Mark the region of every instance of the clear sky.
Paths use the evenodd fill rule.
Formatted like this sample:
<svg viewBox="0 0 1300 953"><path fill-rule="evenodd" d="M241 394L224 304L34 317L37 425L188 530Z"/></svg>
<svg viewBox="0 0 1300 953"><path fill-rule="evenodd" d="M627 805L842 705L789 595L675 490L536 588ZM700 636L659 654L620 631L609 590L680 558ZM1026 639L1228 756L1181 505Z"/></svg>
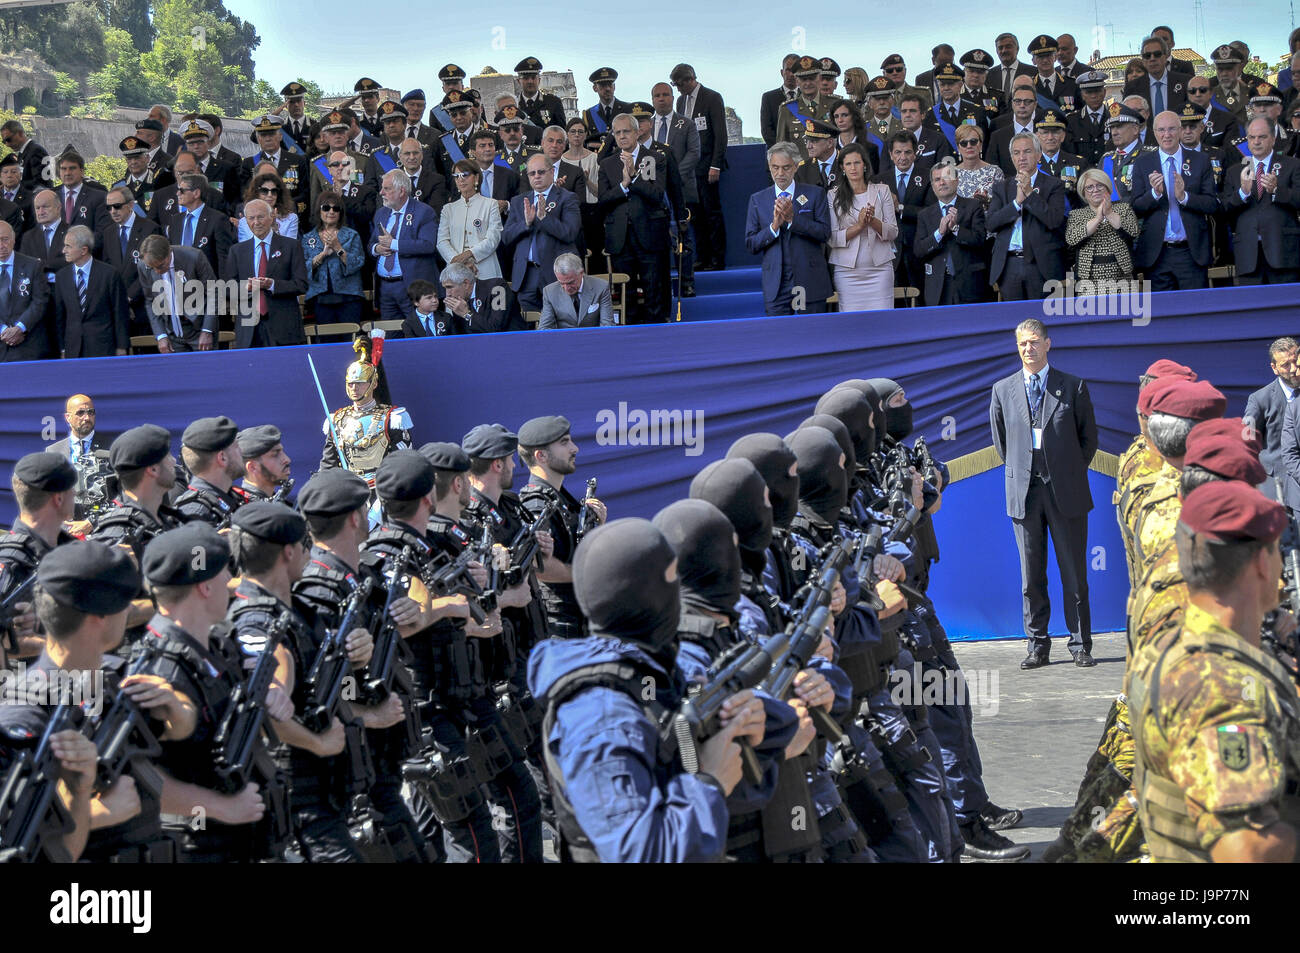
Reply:
<svg viewBox="0 0 1300 953"><path fill-rule="evenodd" d="M908 64L908 80L929 67L929 50L937 42L948 42L961 54L977 46L994 54L993 38L1006 29L1018 34L1025 63L1028 40L1041 33L1073 32L1084 60L1098 47L1104 56L1136 52L1146 31L1161 22L1174 28L1177 46L1194 48L1206 57L1220 43L1241 39L1266 62L1283 56L1294 15L1288 0L1239 4L1204 1L1200 31L1192 0L1155 6L1108 0L1077 4L1071 17L1044 17L1039 14L1004 16L995 5L909 0L888 5L836 0L813 4L703 0L629 4L572 0L558 4L505 2L450 5L400 0L372 4L355 0L225 0L228 10L255 23L263 42L255 54L257 73L277 88L299 75L317 82L328 93L348 91L363 74L395 89L424 88L432 101L441 98L437 70L453 61L473 76L489 65L505 73L526 56L538 56L546 69L573 70L581 107L596 101L586 76L605 64L620 71L615 95L624 100L645 99L676 62L691 62L703 85L719 90L742 119L746 136L757 137L760 93L777 85L780 58L790 50L835 58L842 68L861 65L873 77L887 54L900 51Z"/></svg>

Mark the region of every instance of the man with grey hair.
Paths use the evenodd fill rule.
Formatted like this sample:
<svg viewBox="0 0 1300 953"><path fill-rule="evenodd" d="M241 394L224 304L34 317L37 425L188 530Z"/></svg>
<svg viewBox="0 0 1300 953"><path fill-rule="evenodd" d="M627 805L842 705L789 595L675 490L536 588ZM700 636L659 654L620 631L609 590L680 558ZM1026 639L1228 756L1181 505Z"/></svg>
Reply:
<svg viewBox="0 0 1300 953"><path fill-rule="evenodd" d="M1064 280L1065 191L1061 180L1038 170L1042 147L1033 133L1020 133L1011 138L1010 149L1015 175L992 186L985 227L994 238L989 282L997 286L1004 301L1044 299L1048 292L1047 282Z"/></svg>
<svg viewBox="0 0 1300 953"><path fill-rule="evenodd" d="M926 306L977 303L984 300L987 289L986 229L982 204L978 200L957 196L959 178L955 162L948 156L929 170L935 202L919 212L913 249L925 272L923 299Z"/></svg>
<svg viewBox="0 0 1300 953"><path fill-rule="evenodd" d="M521 310L541 311L541 289L554 280L553 264L556 257L566 252L575 253L581 229L581 216L577 199L565 189L556 187L551 162L544 154L530 156L526 164L527 188L511 198L498 254L510 255L511 288L516 292Z"/></svg>
<svg viewBox="0 0 1300 953"><path fill-rule="evenodd" d="M379 283L379 309L383 320L403 320L407 315L409 304L407 289L412 281L423 280L438 285L437 247L438 215L431 206L411 198L411 178L401 169L394 169L383 176L380 192L383 205L376 210L372 223L368 251L377 260L376 277Z"/></svg>
<svg viewBox="0 0 1300 953"><path fill-rule="evenodd" d="M442 270L441 281L444 291L443 308L458 318L470 333L527 330L515 297L507 282L501 277L479 278L474 267L467 263L453 262Z"/></svg>
<svg viewBox="0 0 1300 953"><path fill-rule="evenodd" d="M609 284L603 279L585 276L583 262L576 254L567 253L556 257L554 268L557 280L543 289L543 309L538 325L539 330L581 327L606 327L615 326Z"/></svg>
<svg viewBox="0 0 1300 953"><path fill-rule="evenodd" d="M184 139L170 128L173 114L172 109L164 104L154 104L150 109L147 117L160 123L163 127L158 143L162 151L173 157L184 150Z"/></svg>
<svg viewBox="0 0 1300 953"><path fill-rule="evenodd" d="M828 203L825 191L819 187L793 181L801 155L798 146L788 142L778 142L767 150L768 168L774 184L753 194L747 207L746 244L751 254L762 255L762 288L768 316L823 312L832 289L824 248L831 234Z"/></svg>
<svg viewBox="0 0 1300 953"><path fill-rule="evenodd" d="M174 245L195 248L207 258L214 272L219 271L236 237L227 214L207 203L208 179L200 173L194 172L178 175L176 195L179 208L164 223L169 242Z"/></svg>
<svg viewBox="0 0 1300 953"><path fill-rule="evenodd" d="M207 313L208 291L217 278L206 257L193 248L171 246L163 234L154 234L144 238L140 244L138 267L146 314L161 353L212 350L217 337L218 315Z"/></svg>
<svg viewBox="0 0 1300 953"><path fill-rule="evenodd" d="M269 203L256 199L245 204L244 216L252 234L250 238L233 246L226 259L222 277L238 282L239 311L235 323L235 347L280 346L306 343L301 314L297 300L306 291L308 283L301 243L295 239L286 238L274 232L275 213Z"/></svg>
<svg viewBox="0 0 1300 953"><path fill-rule="evenodd" d="M15 252L15 235L9 223L0 221L0 325L0 362L42 359L47 356L49 342L46 315L50 285L45 281L40 259Z"/></svg>
<svg viewBox="0 0 1300 953"><path fill-rule="evenodd" d="M112 265L91 257L96 242L94 233L87 226L77 225L69 228L64 238L63 255L69 266L57 271L53 291L55 310L55 328L60 356L66 358L124 356L129 348L129 306L123 282Z"/></svg>

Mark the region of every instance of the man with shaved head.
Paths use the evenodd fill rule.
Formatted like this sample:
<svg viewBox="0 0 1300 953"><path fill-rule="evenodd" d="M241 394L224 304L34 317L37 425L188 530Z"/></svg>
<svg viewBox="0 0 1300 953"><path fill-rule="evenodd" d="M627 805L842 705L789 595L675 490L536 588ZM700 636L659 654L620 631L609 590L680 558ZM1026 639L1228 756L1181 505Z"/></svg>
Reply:
<svg viewBox="0 0 1300 953"><path fill-rule="evenodd" d="M40 190L33 198L33 210L35 224L20 236L19 252L36 259L41 263L44 272L42 277L45 282L52 284L56 272L66 264L63 253L64 239L69 226L63 221L60 202L54 190Z"/></svg>
<svg viewBox="0 0 1300 953"><path fill-rule="evenodd" d="M112 500L120 490L116 475L107 462L111 440L98 431L96 411L92 398L84 394L74 394L66 400L64 418L68 425L68 437L50 444L45 450L65 458L79 470L75 519L84 519L87 510L91 505Z"/></svg>
<svg viewBox="0 0 1300 953"><path fill-rule="evenodd" d="M40 359L49 356L47 309L49 286L39 259L15 252L15 236L11 225L0 221L0 362Z"/></svg>

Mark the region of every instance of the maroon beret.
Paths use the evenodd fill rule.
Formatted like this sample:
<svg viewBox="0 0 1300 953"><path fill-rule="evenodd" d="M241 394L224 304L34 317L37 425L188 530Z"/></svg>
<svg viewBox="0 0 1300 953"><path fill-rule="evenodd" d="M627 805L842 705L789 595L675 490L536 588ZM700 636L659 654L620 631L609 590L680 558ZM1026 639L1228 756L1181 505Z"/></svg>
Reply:
<svg viewBox="0 0 1300 953"><path fill-rule="evenodd" d="M1150 365L1145 372L1144 376L1153 378L1176 377L1191 381L1197 380L1197 373L1186 366L1168 359L1159 359Z"/></svg>
<svg viewBox="0 0 1300 953"><path fill-rule="evenodd" d="M1287 523L1286 510L1282 505L1267 498L1252 486L1233 480L1207 483L1193 490L1184 500L1179 521L1198 535L1224 542L1256 540L1261 541L1274 541L1280 537Z"/></svg>
<svg viewBox="0 0 1300 953"><path fill-rule="evenodd" d="M1176 377L1158 378L1140 392L1138 403L1138 413L1148 417L1155 413L1160 413L1200 421L1221 417L1227 408L1226 397L1207 381L1191 381Z"/></svg>
<svg viewBox="0 0 1300 953"><path fill-rule="evenodd" d="M1186 440L1185 465L1194 465L1229 480L1237 480L1252 486L1262 483L1267 475L1259 459L1260 446L1253 427L1240 418L1219 418L1198 423L1191 429Z"/></svg>

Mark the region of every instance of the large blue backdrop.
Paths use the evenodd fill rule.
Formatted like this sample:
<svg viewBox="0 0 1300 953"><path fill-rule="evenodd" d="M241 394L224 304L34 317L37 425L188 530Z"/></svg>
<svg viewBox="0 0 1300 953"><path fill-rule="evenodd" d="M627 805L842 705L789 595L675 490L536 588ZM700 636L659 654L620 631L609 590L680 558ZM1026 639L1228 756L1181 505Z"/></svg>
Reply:
<svg viewBox="0 0 1300 953"><path fill-rule="evenodd" d="M690 478L744 433L759 430L785 434L810 413L819 393L846 377L891 376L904 385L916 409L916 423L938 456L948 461L989 446L988 395L994 381L1018 369L1011 331L1021 319L1044 314L1039 303L1020 303L571 331L467 336L390 343L384 358L395 399L410 408L418 441L460 438L474 423L499 421L513 428L534 415L557 412L568 416L581 449L576 490L593 474L613 516L648 515L685 494ZM353 353L342 345L3 365L4 402L0 406L0 473L7 475L17 457L64 435L63 400L80 391L95 397L100 428L111 434L146 420L167 427L176 436L195 417L226 412L242 426L274 421L281 427L300 482L315 469L320 456L322 413L306 360L313 354L332 406L343 404L342 374ZM1189 364L1230 395L1229 413L1241 413L1247 393L1268 379L1266 343L1293 330L1294 285L1155 295L1151 322L1139 327L1126 318L1049 318L1052 363L1089 380L1105 451L1121 452L1134 433L1135 378L1154 358L1169 357ZM955 637L1006 637L1020 634L1020 597L1014 542L1004 513L1000 467L952 486L937 521L943 556L935 581L936 598ZM1091 546L1103 548L1092 578L1095 627L1100 631L1123 626L1124 572L1110 499L1113 481L1095 473ZM677 434L680 445L644 445L635 430L610 442L598 438L601 421L623 417L635 425L635 411L689 413L697 429ZM12 519L13 501L6 478L0 491L0 519Z"/></svg>

